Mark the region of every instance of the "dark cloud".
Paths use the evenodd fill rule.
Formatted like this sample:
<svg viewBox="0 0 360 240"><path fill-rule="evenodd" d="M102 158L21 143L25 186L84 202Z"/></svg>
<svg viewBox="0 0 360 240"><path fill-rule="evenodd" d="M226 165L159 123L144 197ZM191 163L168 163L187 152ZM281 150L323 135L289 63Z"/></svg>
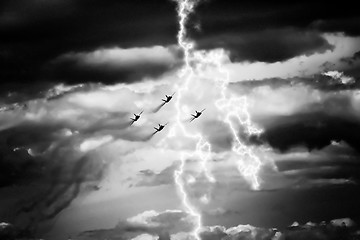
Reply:
<svg viewBox="0 0 360 240"><path fill-rule="evenodd" d="M45 151L51 144L54 139L50 134L39 134L40 129L53 132L58 128L56 127L37 126L31 125L33 126L27 126L5 130L6 131L1 131L2 136L1 141L1 153L2 157L0 162L1 166L1 185L6 186L19 183L23 183L27 181L31 181L37 176L42 175L44 166L47 162L40 160L35 161L27 151L27 149L37 146L35 151ZM21 148L16 151L13 150L17 148Z"/></svg>
<svg viewBox="0 0 360 240"><path fill-rule="evenodd" d="M101 82L107 84L111 84L119 82L128 83L142 80L145 78L151 78L158 77L166 72L176 69L180 64L179 51L173 47L164 47L156 46L147 48L135 48L123 49L119 48L99 49L92 52L67 53L57 58L46 66L46 70L45 76L50 79L55 79L68 83Z"/></svg>
<svg viewBox="0 0 360 240"><path fill-rule="evenodd" d="M249 1L225 1L216 0L212 1L206 1L198 6L195 14L190 25L196 26L200 24L200 32L198 27L189 28L191 32L191 36L196 40L199 48L209 49L210 48L224 48L229 50L234 61L257 61L270 62L283 61L301 55L309 55L318 52L323 52L334 48L323 38L322 33L327 32L343 32L350 35L359 35L358 27L358 11L350 8L355 7L354 3L348 2L330 5L320 2L315 2L304 1L296 3L287 3L278 1L274 2L256 1L256 3Z"/></svg>
<svg viewBox="0 0 360 240"><path fill-rule="evenodd" d="M347 225L349 221L348 219L340 219L338 220L333 220L328 223L324 222L319 224L309 222L303 225L294 224L293 226L289 227L284 231L284 235L282 239L287 239L291 240L310 239L318 240L327 239L351 239L358 236L356 229L358 228L351 224ZM338 221L340 224L339 226Z"/></svg>
<svg viewBox="0 0 360 240"><path fill-rule="evenodd" d="M1 69L0 78L6 80L7 84L1 86L2 91L12 91L19 90L24 86L30 86L36 84L35 80L42 85L52 81L58 81L58 77L52 76L56 79L50 79L43 75L44 65L59 56L69 52L91 51L102 47L107 48L115 47L126 48L159 45L166 45L176 43L176 34L177 30L175 4L170 1L161 0L145 1L109 1L105 2L96 0L63 2L55 1L43 3L38 1L28 1L19 0L15 1L3 1L0 13L0 34L3 36L0 41L0 63ZM99 77L103 77L102 72L98 70ZM98 81L103 81L99 78Z"/></svg>
<svg viewBox="0 0 360 240"><path fill-rule="evenodd" d="M274 90L276 90L285 87L291 88L292 87L296 87L307 86L312 89L320 90L323 92L338 92L344 90L353 90L360 89L360 83L359 79L346 75L341 72L333 71L338 73L340 77L335 77L329 76L322 74L314 74L313 76L307 77L280 78L270 78L259 80L253 80L243 81L235 83L231 83L230 85L235 88L237 93L247 94L251 91L256 89L260 87L267 86Z"/></svg>
<svg viewBox="0 0 360 240"><path fill-rule="evenodd" d="M298 82L309 86L310 86L315 89L318 89L324 91L335 91L350 90L359 89L360 87L360 83L359 79L353 78L355 77L345 75L343 72L333 71L326 71L328 72L324 72L321 74L317 74L313 76L310 78L303 78Z"/></svg>
<svg viewBox="0 0 360 240"><path fill-rule="evenodd" d="M318 168L324 167L328 167L336 171L338 170L337 167L347 167L349 170L354 169L354 172L359 170L360 164L359 162L353 159L349 160L345 159L331 157L331 159L293 159L277 161L276 162L277 169L282 172L282 171L299 170L308 169L318 169L318 170L319 171L324 171L323 169L319 169ZM351 157L349 157L351 151L348 151L343 153L347 155L347 159Z"/></svg>
<svg viewBox="0 0 360 240"><path fill-rule="evenodd" d="M354 53L353 56L344 58L341 58L340 60L350 65L353 65L356 61L360 60L360 51L358 51Z"/></svg>
<svg viewBox="0 0 360 240"><path fill-rule="evenodd" d="M207 36L197 41L197 48L204 49L223 48L229 51L231 60L236 62L243 61L248 61L253 62L257 61L270 63L284 61L300 55L311 55L315 53L322 53L328 50L331 50L335 47L330 44L317 32L304 31L296 29L286 28L288 29L270 29L247 33L238 34L229 32L229 33L218 34Z"/></svg>
<svg viewBox="0 0 360 240"><path fill-rule="evenodd" d="M19 229L15 226L12 224L4 222L1 222L0 225L0 239L13 240L19 239L38 240L31 232L24 230Z"/></svg>
<svg viewBox="0 0 360 240"><path fill-rule="evenodd" d="M342 63L345 63L344 71L347 75L354 76L357 80L360 79L360 51L356 51L352 56L344 57L340 59L341 64Z"/></svg>
<svg viewBox="0 0 360 240"><path fill-rule="evenodd" d="M257 31L267 29L280 29L288 27L294 27L302 29L313 29L313 24L317 21L330 22L335 20L339 27L332 31L343 31L347 34L346 23L344 26L342 22L357 24L357 19L359 15L354 2L350 1L346 1L339 4L330 4L320 1L316 2L308 1L295 2L274 1L270 2L264 1L243 1L239 2L235 0L226 1L216 0L211 1L206 1L198 5L194 22L200 22L201 26L201 32L193 31L193 35L200 36L221 34L225 32L235 32L240 33Z"/></svg>
<svg viewBox="0 0 360 240"><path fill-rule="evenodd" d="M341 117L331 116L324 113L314 112L313 113L303 114L297 114L287 117L280 117L274 121L276 125L267 128L261 137L274 148L284 151L296 146L304 146L311 150L316 149L320 149L331 144L332 140L339 141L344 141L359 152L360 152L360 141L359 137L353 134L356 131L360 130L360 125L357 121L353 121L349 119L345 119Z"/></svg>
<svg viewBox="0 0 360 240"><path fill-rule="evenodd" d="M210 240L225 239L223 238L228 239L227 234L223 231L227 230L224 227L220 226L215 226L211 227L208 227L205 231L201 233L201 239L206 240Z"/></svg>
<svg viewBox="0 0 360 240"><path fill-rule="evenodd" d="M338 19L320 19L315 21L311 24L311 28L312 27L319 30L323 32L342 32L349 36L359 36L360 34L360 19L359 15L357 16L351 16Z"/></svg>
<svg viewBox="0 0 360 240"><path fill-rule="evenodd" d="M309 155L306 159L298 158L294 158L277 161L275 161L278 170L288 178L294 179L297 182L293 185L295 186L308 188L321 187L328 185L355 184L359 183L360 177L359 171L360 169L360 164L357 160L359 154L356 154L355 157L351 158L349 152L345 152L343 156L339 155L324 154L324 156Z"/></svg>
<svg viewBox="0 0 360 240"><path fill-rule="evenodd" d="M74 61L69 61L67 62L63 62L58 64L50 70L47 74L50 75L52 79L57 79L60 81L72 84L87 82L101 82L107 84L112 84L121 82L124 83L129 83L142 80L145 77L156 77L161 75L167 71L171 69L166 66L151 66L153 65L143 66L139 65L135 68L131 69L107 69L106 66L91 67L83 66L78 66Z"/></svg>
<svg viewBox="0 0 360 240"><path fill-rule="evenodd" d="M15 1L3 1L0 13L0 33L2 37L0 41L0 64L1 68L0 77L6 81L1 83L0 95L15 94L19 91L32 95L49 88L58 82L103 82L107 83L122 82L129 82L146 77L156 77L172 68L167 65L142 65L138 68L109 68L105 65L93 67L81 66L75 61L61 61L54 64L53 60L67 53L89 52L99 49L119 47L124 49L138 47L146 47L158 45L167 46L176 43L177 23L175 2L164 0L138 1L111 1L103 2L98 0L62 2L58 1L46 2L17 0ZM233 59L237 61L243 60L272 62L285 60L295 56L325 51L333 48L314 28L316 21L355 22L357 14L352 3L343 3L338 6L326 6L326 12L323 4L310 2L295 3L291 4L281 2L268 3L259 0L255 7L251 1L240 2L238 1L205 1L198 5L190 25L201 22L201 31L192 31L191 34L198 43L200 48L224 47L230 51Z"/></svg>
<svg viewBox="0 0 360 240"><path fill-rule="evenodd" d="M320 104L316 109L322 109L322 111L314 110L313 112L309 106L307 113L297 113L290 116L281 116L271 119L272 123L265 127L264 131L259 138L254 137L250 137L250 142L258 144L267 143L274 149L282 153L289 153L288 160L286 156L278 161L275 158L275 163L279 171L283 173L287 176L298 180L299 185L309 186L327 184L343 184L352 183L356 184L360 179L359 171L360 169L360 163L358 159L360 155L360 140L354 132L360 130L360 126L359 121L351 118L352 110L348 106L348 100L340 100L332 99L331 101ZM309 152L307 157L296 156L296 153L298 148L302 149L303 153ZM327 112L330 106L326 104L332 104L331 108L333 112ZM336 108L338 107L343 108L344 112Z"/></svg>
<svg viewBox="0 0 360 240"><path fill-rule="evenodd" d="M122 48L145 47L160 45L164 46L176 43L177 26L175 2L164 0L136 1L101 1L97 0L85 1L54 1L48 2L16 0L17 1L2 1L0 11L0 63L1 69L0 78L6 81L1 83L1 94L19 91L39 92L59 81L79 82L90 81L107 82L126 81L143 76L157 76L168 68L155 67L145 70L139 69L135 73L128 70L107 71L102 68L79 68L70 62L60 64L59 69L52 65L49 70L49 62L66 53L93 51L97 49L118 47ZM343 2L339 4L329 4L309 2L293 3L259 1L255 4L250 1L214 1L205 1L198 5L190 25L201 23L201 31L192 31L191 35L196 39L202 48L224 47L230 50L234 59L271 62L284 60L300 54L310 54L332 48L316 31L311 31L315 28L356 34L358 19L357 9L353 2ZM336 25L336 27L323 27L327 25Z"/></svg>

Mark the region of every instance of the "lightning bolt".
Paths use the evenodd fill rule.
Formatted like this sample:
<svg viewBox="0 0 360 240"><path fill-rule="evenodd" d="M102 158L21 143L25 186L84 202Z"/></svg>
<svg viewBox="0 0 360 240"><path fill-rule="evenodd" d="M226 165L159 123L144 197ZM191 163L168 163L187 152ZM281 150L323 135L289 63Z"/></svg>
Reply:
<svg viewBox="0 0 360 240"><path fill-rule="evenodd" d="M175 103L176 113L176 121L174 127L169 132L168 137L174 137L179 129L182 135L195 141L196 143L196 150L192 153L182 152L180 157L181 161L179 168L174 173L174 179L180 194L183 205L188 213L195 221L195 227L191 233L191 234L196 240L200 240L199 234L201 229L202 223L201 213L190 203L185 186L184 177L186 160L195 156L199 157L201 161L201 168L206 178L210 182L215 182L215 178L212 176L207 168L207 163L211 156L211 146L199 132L195 134L188 132L186 128L183 124L182 116L185 114L182 105L183 94L189 90L189 85L194 76L194 70L191 64L191 60L194 46L193 42L188 39L187 38L186 24L189 16L193 11L197 1L189 0L176 0L178 17L179 29L177 36L177 41L184 54L184 66L180 72L179 78L185 80L180 84L176 84L175 89L177 95ZM191 183L190 179L187 183Z"/></svg>
<svg viewBox="0 0 360 240"><path fill-rule="evenodd" d="M197 157L200 159L201 171L209 182L213 183L216 181L207 167L207 163L211 158L212 154L211 145L204 137L201 133L190 133L183 124L182 116L187 113L185 106L182 104L184 96L189 90L189 85L194 77L198 75L204 77L201 66L207 65L216 69L222 77L212 79L215 83L219 85L219 97L215 102L215 106L219 111L224 113L225 118L221 120L228 126L233 137L233 142L232 151L240 158L237 162L237 167L240 173L246 180L250 182L253 189L258 189L260 185L258 174L262 163L255 153L253 149L242 142L238 135L239 127L249 135L259 134L263 131L258 128L252 123L248 108L247 97L237 97L229 94L227 90L229 83L229 74L223 66L223 60L225 55L224 51L215 51L211 52L199 51L194 51L194 44L191 40L187 38L186 24L190 14L194 12L194 7L198 4L199 0L174 0L177 4L177 11L179 28L177 36L177 41L184 54L184 65L180 72L179 76L182 81L174 86L178 97L175 98L176 118L175 123L166 138L170 138L178 136L178 132L183 136L196 142L196 150L190 153L182 150L181 157L181 162L178 168L174 173L174 179L181 197L182 203L186 211L195 221L195 226L191 234L196 240L200 240L200 233L202 225L202 218L201 214L195 206L190 202L186 188L186 184L190 184L195 181L193 177L186 182L185 177L186 172L185 169L186 161L191 157Z"/></svg>
<svg viewBox="0 0 360 240"><path fill-rule="evenodd" d="M229 74L223 65L223 60L225 56L225 52L222 50L209 53L202 51L198 51L194 56L203 64L214 66L221 75L226 77L219 77L214 80L220 86L220 97L215 101L215 105L219 111L225 113L225 118L221 120L227 124L232 134L233 142L232 151L239 156L239 160L237 162L237 167L241 175L250 182L253 189L258 190L260 186L259 173L262 163L258 156L254 153L254 149L244 144L239 137L238 131L236 126L236 122L240 125L247 135L257 135L262 134L263 130L255 126L252 121L248 109L248 104L246 96L241 96L241 97L230 95L227 92L229 82Z"/></svg>

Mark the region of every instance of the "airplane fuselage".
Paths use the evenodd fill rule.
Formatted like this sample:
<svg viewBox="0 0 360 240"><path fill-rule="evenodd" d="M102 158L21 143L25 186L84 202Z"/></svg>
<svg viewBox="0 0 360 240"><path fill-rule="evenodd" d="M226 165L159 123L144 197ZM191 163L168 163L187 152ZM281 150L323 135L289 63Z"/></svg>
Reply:
<svg viewBox="0 0 360 240"><path fill-rule="evenodd" d="M154 127L154 129L158 132L164 129L165 126L163 125L159 125L159 127L158 128Z"/></svg>
<svg viewBox="0 0 360 240"><path fill-rule="evenodd" d="M191 115L195 118L197 118L202 114L198 112L197 111L196 115Z"/></svg>
<svg viewBox="0 0 360 240"><path fill-rule="evenodd" d="M166 94L166 99L161 99L166 103L170 102L170 101L172 98L172 96L167 96Z"/></svg>

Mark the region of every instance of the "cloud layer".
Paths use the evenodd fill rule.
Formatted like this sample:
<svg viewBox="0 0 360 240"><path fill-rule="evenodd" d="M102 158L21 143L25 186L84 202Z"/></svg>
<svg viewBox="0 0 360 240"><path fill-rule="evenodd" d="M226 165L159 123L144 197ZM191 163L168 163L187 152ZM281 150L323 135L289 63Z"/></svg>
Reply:
<svg viewBox="0 0 360 240"><path fill-rule="evenodd" d="M335 219L328 222L316 223L309 222L303 225L295 223L283 230L262 228L249 225L240 225L227 228L223 226L205 226L200 230L199 235L202 240L223 240L227 239L266 240L276 240L291 239L295 240L302 239L349 239L358 236L357 227L355 223L350 219ZM191 236L189 232L191 225L191 219L186 217L185 212L168 210L160 213L152 211L145 212L118 224L114 229L88 231L80 234L79 239L84 240L98 239L103 238L112 239L116 239L121 236L124 239L136 239L137 236L145 236L150 235L162 240L169 239L185 239Z"/></svg>

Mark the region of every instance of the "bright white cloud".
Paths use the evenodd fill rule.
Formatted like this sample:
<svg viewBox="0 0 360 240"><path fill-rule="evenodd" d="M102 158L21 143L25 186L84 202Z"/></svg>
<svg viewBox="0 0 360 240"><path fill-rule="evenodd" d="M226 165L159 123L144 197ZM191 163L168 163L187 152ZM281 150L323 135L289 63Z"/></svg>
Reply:
<svg viewBox="0 0 360 240"><path fill-rule="evenodd" d="M326 71L328 72L324 72L321 74L327 76L331 77L339 82L339 83L344 84L350 84L355 82L355 79L353 77L347 76L342 72L336 71Z"/></svg>
<svg viewBox="0 0 360 240"><path fill-rule="evenodd" d="M140 66L149 64L151 65L158 64L166 66L173 66L178 63L175 47L152 46L154 47L134 48L124 49L116 47L117 48L109 48L99 49L92 52L70 53L65 54L56 59L55 61L72 60L76 60L80 65L99 66L105 66L113 68L128 68Z"/></svg>
<svg viewBox="0 0 360 240"><path fill-rule="evenodd" d="M103 137L88 139L84 140L80 145L79 147L80 151L85 152L90 151L99 147L104 144L108 143L113 140L113 137L111 136L103 136Z"/></svg>
<svg viewBox="0 0 360 240"><path fill-rule="evenodd" d="M139 235L131 239L132 240L158 240L159 238L158 236L154 236L149 234L142 234L140 235Z"/></svg>

